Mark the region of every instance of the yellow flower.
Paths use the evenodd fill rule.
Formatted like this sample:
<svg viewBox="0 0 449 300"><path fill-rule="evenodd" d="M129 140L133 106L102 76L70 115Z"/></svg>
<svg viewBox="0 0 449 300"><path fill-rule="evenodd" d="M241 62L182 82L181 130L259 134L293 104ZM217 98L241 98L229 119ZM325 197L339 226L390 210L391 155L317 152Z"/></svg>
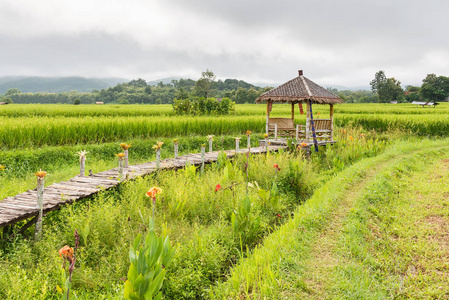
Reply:
<svg viewBox="0 0 449 300"><path fill-rule="evenodd" d="M307 147L308 145L308 144L304 142L302 143L301 144L302 147Z"/></svg>
<svg viewBox="0 0 449 300"><path fill-rule="evenodd" d="M173 139L173 143L176 144L178 143L178 139Z"/></svg>
<svg viewBox="0 0 449 300"><path fill-rule="evenodd" d="M157 141L157 143L155 146L154 144L152 148L158 150L156 149L160 149L164 143L160 141Z"/></svg>
<svg viewBox="0 0 449 300"><path fill-rule="evenodd" d="M125 154L123 153L119 153L115 155L120 159L118 160L122 160L124 158Z"/></svg>
<svg viewBox="0 0 449 300"><path fill-rule="evenodd" d="M208 140L212 140L213 142L213 139L214 135L209 135L207 136Z"/></svg>
<svg viewBox="0 0 449 300"><path fill-rule="evenodd" d="M264 137L265 139L268 138L268 134L264 134Z"/></svg>
<svg viewBox="0 0 449 300"><path fill-rule="evenodd" d="M5 170L5 166L0 164L0 171L4 171Z"/></svg>
<svg viewBox="0 0 449 300"><path fill-rule="evenodd" d="M131 144L121 143L120 146L123 150L126 150L132 146Z"/></svg>
<svg viewBox="0 0 449 300"><path fill-rule="evenodd" d="M85 158L87 153L90 153L88 152L89 151L83 150L76 153L80 156L79 157L80 163L83 157L84 158Z"/></svg>
<svg viewBox="0 0 449 300"><path fill-rule="evenodd" d="M40 168L40 171L36 172L35 175L39 178L44 178L47 174L47 172L46 171L42 171Z"/></svg>
<svg viewBox="0 0 449 300"><path fill-rule="evenodd" d="M246 133L247 137L248 136L252 133L250 130L247 130Z"/></svg>

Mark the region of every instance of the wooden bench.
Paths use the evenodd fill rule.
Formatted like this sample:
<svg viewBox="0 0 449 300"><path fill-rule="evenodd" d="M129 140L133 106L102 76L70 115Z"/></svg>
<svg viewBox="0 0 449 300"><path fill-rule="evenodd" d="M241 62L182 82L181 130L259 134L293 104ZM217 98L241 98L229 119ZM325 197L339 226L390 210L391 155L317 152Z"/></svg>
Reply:
<svg viewBox="0 0 449 300"><path fill-rule="evenodd" d="M332 123L330 119L314 119L314 121L315 133L318 139L321 140L331 138L332 128ZM312 126L310 123L310 133L312 136Z"/></svg>
<svg viewBox="0 0 449 300"><path fill-rule="evenodd" d="M271 131L275 136L276 134L276 129L277 131L277 136L287 136L291 137L295 134L296 130L293 120L290 118L269 118L268 127L268 134L270 135Z"/></svg>

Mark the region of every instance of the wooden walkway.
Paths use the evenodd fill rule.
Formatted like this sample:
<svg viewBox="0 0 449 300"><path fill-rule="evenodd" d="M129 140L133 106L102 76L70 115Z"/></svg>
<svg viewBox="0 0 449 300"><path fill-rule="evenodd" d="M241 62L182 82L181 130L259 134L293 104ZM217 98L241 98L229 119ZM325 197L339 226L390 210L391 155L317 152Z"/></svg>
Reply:
<svg viewBox="0 0 449 300"><path fill-rule="evenodd" d="M84 177L75 177L66 182L54 183L44 189L43 198L43 214L59 209L62 206L93 195L100 191L112 188L120 184L118 177L118 167L110 170L105 171ZM26 192L12 197L8 197L0 201L0 228L20 222L37 216L39 212L37 205L37 190L29 190ZM176 159L169 159L161 160L160 165L160 170L175 169L183 168L188 161L191 165L201 165L201 153L181 156ZM129 180L137 177L153 173L157 170L156 161L131 166L123 169L123 177ZM205 163L209 163L217 161L218 155L221 151L205 152ZM267 152L264 146L251 148L251 153L258 154ZM233 158L236 154L236 150L226 150L227 158ZM269 151L277 151L285 146L274 146L269 146ZM238 154L246 154L248 149L241 149ZM34 220L33 218L25 227L31 226Z"/></svg>

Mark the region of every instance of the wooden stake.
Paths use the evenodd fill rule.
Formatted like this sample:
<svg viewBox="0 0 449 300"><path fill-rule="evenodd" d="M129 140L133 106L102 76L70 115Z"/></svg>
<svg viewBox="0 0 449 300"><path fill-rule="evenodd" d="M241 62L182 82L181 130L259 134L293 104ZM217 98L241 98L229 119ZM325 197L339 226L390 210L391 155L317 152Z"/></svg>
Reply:
<svg viewBox="0 0 449 300"><path fill-rule="evenodd" d="M212 152L213 151L212 148L213 139L211 138L209 138L209 152Z"/></svg>
<svg viewBox="0 0 449 300"><path fill-rule="evenodd" d="M157 149L156 150L156 166L158 170L160 166L161 150L160 148L159 148Z"/></svg>
<svg viewBox="0 0 449 300"><path fill-rule="evenodd" d="M250 135L247 135L247 148L250 149L251 148Z"/></svg>
<svg viewBox="0 0 449 300"><path fill-rule="evenodd" d="M178 144L176 141L174 144L174 158L177 159L178 157Z"/></svg>
<svg viewBox="0 0 449 300"><path fill-rule="evenodd" d="M204 169L205 155L205 146L201 146L201 173L204 173Z"/></svg>
<svg viewBox="0 0 449 300"><path fill-rule="evenodd" d="M241 139L237 138L235 140L235 145L236 155L239 151L239 140Z"/></svg>
<svg viewBox="0 0 449 300"><path fill-rule="evenodd" d="M35 232L35 240L39 240L42 234L42 226L43 206L43 202L44 182L44 177L37 177L37 209L39 209L39 213L36 221Z"/></svg>
<svg viewBox="0 0 449 300"><path fill-rule="evenodd" d="M122 181L123 179L123 159L121 158L120 157L118 162L119 166L118 177L119 181Z"/></svg>
<svg viewBox="0 0 449 300"><path fill-rule="evenodd" d="M84 156L80 156L80 177L84 177L85 175L85 165L86 157Z"/></svg>
<svg viewBox="0 0 449 300"><path fill-rule="evenodd" d="M124 157L124 167L127 168L129 167L128 153L128 149L125 149L124 152L125 156Z"/></svg>

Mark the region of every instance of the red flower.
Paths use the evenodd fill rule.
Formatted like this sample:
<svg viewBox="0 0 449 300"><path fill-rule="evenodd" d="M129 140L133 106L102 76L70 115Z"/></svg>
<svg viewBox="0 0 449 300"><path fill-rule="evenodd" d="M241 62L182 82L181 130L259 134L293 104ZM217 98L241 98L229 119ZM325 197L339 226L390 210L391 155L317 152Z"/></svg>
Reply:
<svg viewBox="0 0 449 300"><path fill-rule="evenodd" d="M215 192L216 192L221 189L221 185L219 184L217 184L215 188Z"/></svg>
<svg viewBox="0 0 449 300"><path fill-rule="evenodd" d="M279 218L281 218L281 215L279 214L275 215Z"/></svg>
<svg viewBox="0 0 449 300"><path fill-rule="evenodd" d="M273 167L277 169L279 172L280 170L279 165L278 164L274 164Z"/></svg>

